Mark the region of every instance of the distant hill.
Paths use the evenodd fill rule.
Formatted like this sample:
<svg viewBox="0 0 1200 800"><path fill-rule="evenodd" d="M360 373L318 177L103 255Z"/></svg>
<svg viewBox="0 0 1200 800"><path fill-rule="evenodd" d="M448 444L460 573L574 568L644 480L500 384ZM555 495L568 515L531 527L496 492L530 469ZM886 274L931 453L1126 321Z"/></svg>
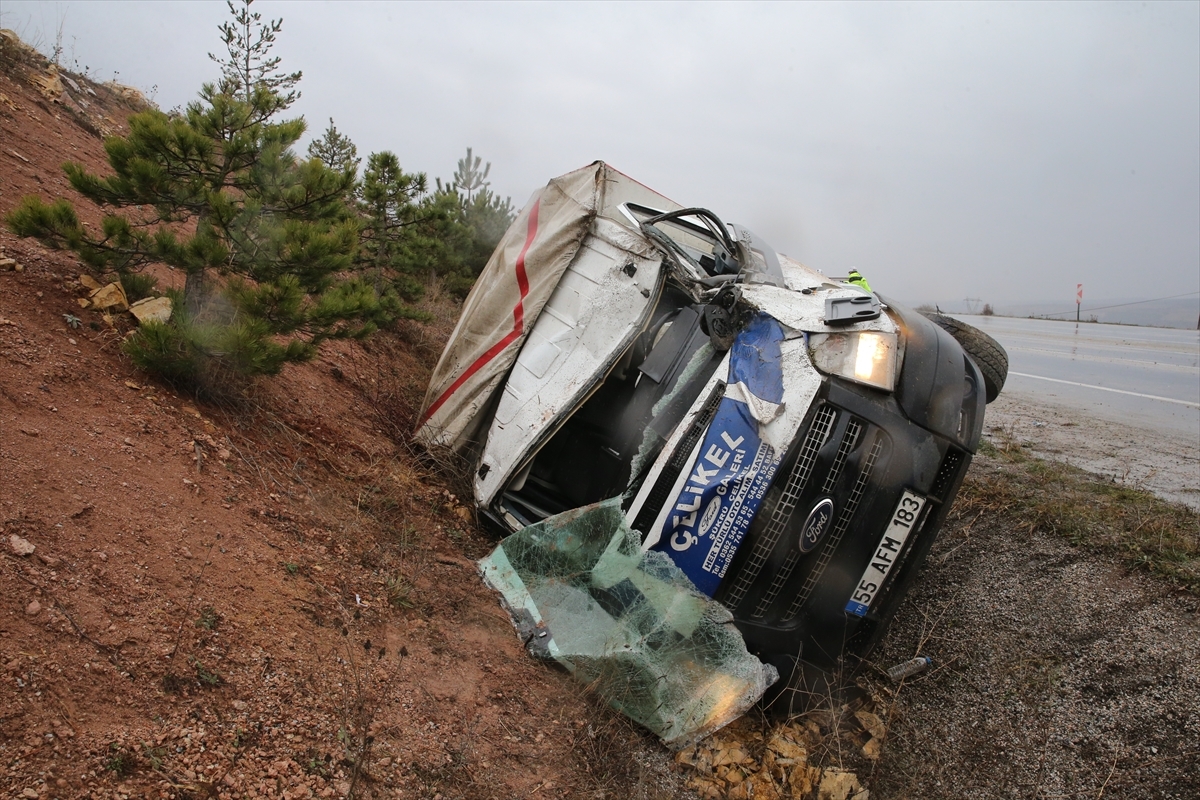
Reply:
<svg viewBox="0 0 1200 800"><path fill-rule="evenodd" d="M1164 300L1140 301L1135 298L1113 298L1085 301L1080 310L1082 319L1088 321L1147 326L1196 329L1200 315L1200 294L1187 297ZM996 304L992 307L997 315L1021 317L1049 317L1059 319L1073 319L1076 310L1068 304L1058 303L1018 303L1014 304ZM982 306L978 303L969 309L964 301L938 305L945 313L979 313Z"/></svg>

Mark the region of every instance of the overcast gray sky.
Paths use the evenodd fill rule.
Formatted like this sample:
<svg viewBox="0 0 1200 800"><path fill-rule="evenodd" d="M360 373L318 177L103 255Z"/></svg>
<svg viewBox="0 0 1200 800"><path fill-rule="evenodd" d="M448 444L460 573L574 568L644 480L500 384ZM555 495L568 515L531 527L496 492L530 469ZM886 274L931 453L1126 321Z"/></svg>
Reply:
<svg viewBox="0 0 1200 800"><path fill-rule="evenodd" d="M1058 302L1072 308L1076 283L1085 283L1085 301L1137 299L1200 291L1200 3L819 4L280 2L260 0L252 8L285 24L275 51L288 69L303 69L302 98L293 108L318 135L331 116L364 154L385 148L397 153L405 169L448 178L468 145L492 164L492 188L520 205L550 178L599 158L683 204L705 206L756 231L780 250L832 275L857 265L877 289L903 299L959 306L968 295L991 303ZM3 0L0 23L48 50L61 23L64 65L151 91L164 110L188 101L219 71L205 54L222 50L216 28L229 17L224 2L30 2Z"/></svg>

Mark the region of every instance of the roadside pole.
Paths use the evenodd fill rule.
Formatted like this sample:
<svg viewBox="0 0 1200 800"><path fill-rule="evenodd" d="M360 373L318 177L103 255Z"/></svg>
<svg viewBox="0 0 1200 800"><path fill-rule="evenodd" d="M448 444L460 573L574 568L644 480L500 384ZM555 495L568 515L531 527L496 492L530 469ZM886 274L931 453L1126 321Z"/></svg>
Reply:
<svg viewBox="0 0 1200 800"><path fill-rule="evenodd" d="M1082 298L1082 288L1083 284L1077 284L1077 323L1081 322L1080 321L1080 309Z"/></svg>

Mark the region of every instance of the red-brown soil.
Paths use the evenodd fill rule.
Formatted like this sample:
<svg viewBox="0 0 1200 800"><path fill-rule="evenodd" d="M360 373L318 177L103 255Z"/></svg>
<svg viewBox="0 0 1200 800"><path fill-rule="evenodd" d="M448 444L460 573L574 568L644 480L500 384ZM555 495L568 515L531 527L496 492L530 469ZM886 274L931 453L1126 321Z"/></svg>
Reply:
<svg viewBox="0 0 1200 800"><path fill-rule="evenodd" d="M106 319L76 302L85 295L76 258L2 231L0 248L23 269L0 269L0 791L7 797L395 797L426 798L673 797L686 795L661 748L586 697L566 676L527 657L494 596L481 585L473 561L493 547L433 465L421 466L404 443L422 387L457 310L448 299L426 299L438 321L380 334L366 345L331 345L311 364L289 368L236 402L204 404L136 371L120 350L120 338L135 324L128 314ZM98 226L101 214L70 190L59 166L69 158L103 174L107 170L99 131L121 131L133 108L95 83L88 107L47 100L28 81L30 65L10 66L0 77L0 215L9 213L26 193L75 201L85 222ZM163 269L159 288L182 281ZM37 550L20 556L23 539Z"/></svg>

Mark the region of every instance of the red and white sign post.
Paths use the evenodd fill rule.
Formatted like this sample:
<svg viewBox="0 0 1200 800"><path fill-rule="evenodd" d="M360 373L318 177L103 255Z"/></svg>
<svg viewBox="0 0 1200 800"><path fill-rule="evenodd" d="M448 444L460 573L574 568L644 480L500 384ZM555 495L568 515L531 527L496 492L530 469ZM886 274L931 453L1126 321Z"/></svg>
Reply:
<svg viewBox="0 0 1200 800"><path fill-rule="evenodd" d="M1082 299L1083 293L1082 286L1084 285L1080 282L1077 286L1077 324L1080 320L1080 307Z"/></svg>

